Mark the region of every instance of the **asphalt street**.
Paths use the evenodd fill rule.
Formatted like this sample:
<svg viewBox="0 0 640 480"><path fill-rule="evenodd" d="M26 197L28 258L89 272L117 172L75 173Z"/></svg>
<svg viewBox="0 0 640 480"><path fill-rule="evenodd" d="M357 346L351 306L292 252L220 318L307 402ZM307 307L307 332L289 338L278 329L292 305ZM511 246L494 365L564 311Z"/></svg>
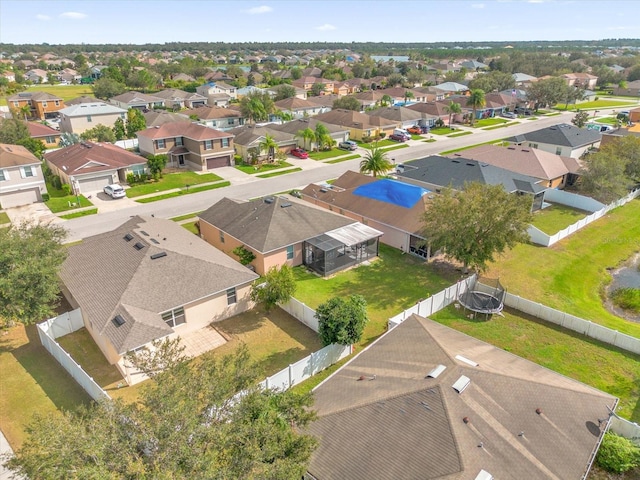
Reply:
<svg viewBox="0 0 640 480"><path fill-rule="evenodd" d="M181 196L145 204L137 204L119 209L66 221L64 225L69 231L68 241L72 242L94 235L112 230L134 215L153 215L162 218L170 218L204 210L224 197L239 199L249 199L303 187L311 183L317 183L338 177L348 170L359 170L360 158L333 164L327 164L308 160L310 168L294 173L267 178L250 177L244 182L219 189ZM536 120L522 119L518 125L492 130L474 130L473 134L453 138L434 136L438 140L432 143L416 142L409 148L390 151L388 156L399 163L453 149L508 137L561 123L569 123L574 113L564 113L550 117L540 117Z"/></svg>

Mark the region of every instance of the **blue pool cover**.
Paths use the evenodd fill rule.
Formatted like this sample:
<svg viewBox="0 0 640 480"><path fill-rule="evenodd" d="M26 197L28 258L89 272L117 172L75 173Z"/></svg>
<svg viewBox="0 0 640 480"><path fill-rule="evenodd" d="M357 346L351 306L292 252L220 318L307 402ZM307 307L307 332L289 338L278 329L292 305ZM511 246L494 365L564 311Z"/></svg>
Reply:
<svg viewBox="0 0 640 480"><path fill-rule="evenodd" d="M406 208L412 208L425 194L430 193L430 191L420 187L388 179L381 179L358 187L352 192L356 195L400 206Z"/></svg>

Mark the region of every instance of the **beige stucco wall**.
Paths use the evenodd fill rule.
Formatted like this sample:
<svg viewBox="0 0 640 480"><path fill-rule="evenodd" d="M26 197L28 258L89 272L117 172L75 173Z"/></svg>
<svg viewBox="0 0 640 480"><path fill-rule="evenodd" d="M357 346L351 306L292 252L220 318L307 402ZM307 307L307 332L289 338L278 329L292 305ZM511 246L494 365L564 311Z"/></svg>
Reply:
<svg viewBox="0 0 640 480"><path fill-rule="evenodd" d="M8 173L9 178L8 180L0 181L0 192L4 193L12 191L22 190L37 187L42 195L47 192L42 169L40 164L35 164L27 166L29 169L32 165L36 171L35 176L31 177L22 178L20 167L10 167L2 168L2 170Z"/></svg>
<svg viewBox="0 0 640 480"><path fill-rule="evenodd" d="M121 113L109 113L111 114L93 115L87 115L72 117L62 115L60 126L61 131L80 134L99 125L103 125L112 128L118 118L122 118ZM127 121L124 117L122 121ZM91 121L87 120L91 117Z"/></svg>

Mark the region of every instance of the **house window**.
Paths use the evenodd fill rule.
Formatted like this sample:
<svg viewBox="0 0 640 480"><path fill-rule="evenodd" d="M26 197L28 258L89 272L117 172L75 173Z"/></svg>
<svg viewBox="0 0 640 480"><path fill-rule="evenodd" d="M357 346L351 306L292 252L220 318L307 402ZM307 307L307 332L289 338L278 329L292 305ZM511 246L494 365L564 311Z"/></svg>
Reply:
<svg viewBox="0 0 640 480"><path fill-rule="evenodd" d="M176 137L175 140L175 145L178 146L183 146L183 138L181 137Z"/></svg>
<svg viewBox="0 0 640 480"><path fill-rule="evenodd" d="M13 104L14 107L20 107L20 105L18 101L14 101Z"/></svg>
<svg viewBox="0 0 640 480"><path fill-rule="evenodd" d="M227 289L226 292L227 300L227 304L230 305L237 303L237 298L236 289L234 286L233 288Z"/></svg>
<svg viewBox="0 0 640 480"><path fill-rule="evenodd" d="M164 139L159 139L161 140L157 140L157 149L162 149L166 148L165 141Z"/></svg>
<svg viewBox="0 0 640 480"><path fill-rule="evenodd" d="M205 140L204 145L204 149L207 150L211 150L213 148L213 144L212 140Z"/></svg>
<svg viewBox="0 0 640 480"><path fill-rule="evenodd" d="M45 139L45 143L51 144L56 142L55 137L51 136L47 136Z"/></svg>
<svg viewBox="0 0 640 480"><path fill-rule="evenodd" d="M87 116L87 122L92 122L92 118L91 116Z"/></svg>
<svg viewBox="0 0 640 480"><path fill-rule="evenodd" d="M9 180L9 176L7 171L6 173L5 170L0 170L0 181L5 181Z"/></svg>
<svg viewBox="0 0 640 480"><path fill-rule="evenodd" d="M23 178L35 177L36 175L35 167L27 166L25 167L20 167L22 179Z"/></svg>
<svg viewBox="0 0 640 480"><path fill-rule="evenodd" d="M234 124L234 119L228 119L227 122L229 126L235 125Z"/></svg>
<svg viewBox="0 0 640 480"><path fill-rule="evenodd" d="M221 147L229 147L229 140L228 138L225 138L221 139Z"/></svg>
<svg viewBox="0 0 640 480"><path fill-rule="evenodd" d="M131 167L131 172L135 175L140 175L144 174L146 169L145 167L146 166L142 164L140 165L135 165Z"/></svg>
<svg viewBox="0 0 640 480"><path fill-rule="evenodd" d="M55 100L54 102L55 106L59 106L60 105L59 100Z"/></svg>
<svg viewBox="0 0 640 480"><path fill-rule="evenodd" d="M179 307L173 310L160 314L164 322L169 326L173 328L185 323L186 323L185 313L183 307Z"/></svg>
<svg viewBox="0 0 640 480"><path fill-rule="evenodd" d="M562 151L562 148L561 147L557 147L556 150L556 155L561 155Z"/></svg>
<svg viewBox="0 0 640 480"><path fill-rule="evenodd" d="M126 117L124 113L121 113L120 116L120 118L124 120Z"/></svg>
<svg viewBox="0 0 640 480"><path fill-rule="evenodd" d="M222 231L220 231L219 234L220 241L221 243L225 243L225 239L224 232Z"/></svg>
<svg viewBox="0 0 640 480"><path fill-rule="evenodd" d="M287 260L290 260L294 258L294 246L292 245L288 246L287 247Z"/></svg>
<svg viewBox="0 0 640 480"><path fill-rule="evenodd" d="M47 102L45 101L42 102L42 107L45 108L47 107Z"/></svg>

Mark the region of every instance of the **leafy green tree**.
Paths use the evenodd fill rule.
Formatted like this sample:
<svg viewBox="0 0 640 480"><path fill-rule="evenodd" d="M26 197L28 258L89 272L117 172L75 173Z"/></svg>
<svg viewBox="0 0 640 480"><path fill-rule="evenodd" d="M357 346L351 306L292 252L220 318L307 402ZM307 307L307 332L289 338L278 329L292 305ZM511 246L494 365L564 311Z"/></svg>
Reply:
<svg viewBox="0 0 640 480"><path fill-rule="evenodd" d="M81 142L80 138L78 134L69 132L64 132L61 136L59 142L59 146L62 148L70 146Z"/></svg>
<svg viewBox="0 0 640 480"><path fill-rule="evenodd" d="M355 111L359 111L363 108L360 102L356 97L349 95L343 96L334 100L332 109L343 109Z"/></svg>
<svg viewBox="0 0 640 480"><path fill-rule="evenodd" d="M127 91L126 85L115 80L111 78L106 77L102 77L94 82L92 88L94 96L97 98L106 100L119 95Z"/></svg>
<svg viewBox="0 0 640 480"><path fill-rule="evenodd" d="M576 115L571 119L571 123L578 127L578 128L582 128L588 123L590 116L588 112L584 111L580 111L576 113Z"/></svg>
<svg viewBox="0 0 640 480"><path fill-rule="evenodd" d="M294 136L298 138L303 140L303 147L306 149L311 149L312 142L316 139L316 133L310 128L308 127L298 131Z"/></svg>
<svg viewBox="0 0 640 480"><path fill-rule="evenodd" d="M308 93L309 95L314 96L318 96L325 92L325 85L322 83L314 83L310 89Z"/></svg>
<svg viewBox="0 0 640 480"><path fill-rule="evenodd" d="M315 415L310 409L313 397L309 394L299 394L292 391L264 390L259 386L260 368L251 361L248 348L243 347L236 354L225 356L203 355L196 362L169 356L177 349L165 349L170 355L160 362L168 365L164 370L152 376L152 380L142 389L136 402L106 401L92 404L77 411L53 416L38 415L29 427L29 436L10 463L10 467L27 478L50 479L70 478L87 479L299 479L305 472L312 452L318 443L303 431Z"/></svg>
<svg viewBox="0 0 640 480"><path fill-rule="evenodd" d="M619 199L627 193L627 189L628 179L625 172L627 165L626 159L617 155L611 149L602 149L601 151L588 154L583 160L581 175L578 186L582 192L606 204Z"/></svg>
<svg viewBox="0 0 640 480"><path fill-rule="evenodd" d="M100 142L107 142L112 143L116 141L116 137L113 129L101 124L100 124L95 127L87 130L79 136L84 140Z"/></svg>
<svg viewBox="0 0 640 480"><path fill-rule="evenodd" d="M276 141L273 136L267 134L264 138L259 144L259 148L261 152L266 152L267 158L271 159L275 158L275 153L278 149L278 145Z"/></svg>
<svg viewBox="0 0 640 480"><path fill-rule="evenodd" d="M585 96L585 89L569 86L567 86L565 94L566 95L565 100L565 110L568 109L569 103L575 103L584 100Z"/></svg>
<svg viewBox="0 0 640 480"><path fill-rule="evenodd" d="M370 173L375 177L386 174L393 166L387 157L387 153L383 150L379 148L373 148L366 153L364 158L360 163L360 173L366 174Z"/></svg>
<svg viewBox="0 0 640 480"><path fill-rule="evenodd" d="M414 93L408 90L405 90L404 97L404 104L405 106L408 100L408 99L415 98Z"/></svg>
<svg viewBox="0 0 640 480"><path fill-rule="evenodd" d="M277 101L289 98L292 98L296 96L296 88L290 85L283 85L278 88L278 89L273 101Z"/></svg>
<svg viewBox="0 0 640 480"><path fill-rule="evenodd" d="M238 257L240 263L245 266L250 264L256 257L254 253L243 245L241 245L232 250L232 253Z"/></svg>
<svg viewBox="0 0 640 480"><path fill-rule="evenodd" d="M452 116L455 114L459 114L462 112L461 105L453 101L449 101L449 105L445 106L444 111L449 114L449 120L448 125L451 126L452 124Z"/></svg>
<svg viewBox="0 0 640 480"><path fill-rule="evenodd" d="M615 434L611 432L606 432L596 457L596 463L602 468L609 472L621 474L639 466L640 466L640 447L634 444L631 440Z"/></svg>
<svg viewBox="0 0 640 480"><path fill-rule="evenodd" d="M386 86L389 87L395 87L399 85L403 85L405 79L402 74L397 73L393 73L387 77L386 82Z"/></svg>
<svg viewBox="0 0 640 480"><path fill-rule="evenodd" d="M422 236L427 239L431 246L444 248L446 255L462 263L466 272L469 268L479 271L484 271L488 263L494 260L494 255L529 239L527 229L532 220L532 197L525 195L520 196L507 193L501 185L488 185L474 182L465 185L463 191L455 191L449 188L443 190L441 194L434 197L428 210L422 217Z"/></svg>
<svg viewBox="0 0 640 480"><path fill-rule="evenodd" d="M350 345L359 342L361 338L368 319L366 308L366 301L362 295L351 295L347 298L341 297L335 297L318 306L315 316L319 321L319 333L324 346L336 343L343 345Z"/></svg>
<svg viewBox="0 0 640 480"><path fill-rule="evenodd" d="M540 108L555 105L564 100L565 100L568 86L563 78L556 77L544 79L531 83L527 89L527 96L528 100L534 102L536 111Z"/></svg>
<svg viewBox="0 0 640 480"><path fill-rule="evenodd" d="M243 116L247 119L249 123L263 122L268 120L270 114L272 114L275 110L274 102L268 92L253 92L241 98L240 105L240 109Z"/></svg>
<svg viewBox="0 0 640 480"><path fill-rule="evenodd" d="M332 148L336 141L331 137L329 129L323 123L317 122L316 126L314 131L316 144L320 150Z"/></svg>
<svg viewBox="0 0 640 480"><path fill-rule="evenodd" d="M162 174L167 162L167 155L149 155L147 158L147 166L152 177L157 180L157 179L162 178Z"/></svg>
<svg viewBox="0 0 640 480"><path fill-rule="evenodd" d="M634 181L640 181L640 138L629 135L617 139L613 142L608 143L601 147L600 151L611 152L612 155L623 159L625 163L625 174Z"/></svg>
<svg viewBox="0 0 640 480"><path fill-rule="evenodd" d="M127 112L126 132L128 138L134 138L137 132L146 129L146 121L141 111L135 108L130 108Z"/></svg>
<svg viewBox="0 0 640 480"><path fill-rule="evenodd" d="M479 74L474 79L469 82L468 87L471 89L481 89L486 92L500 91L515 88L515 81L511 73L507 73L496 70L497 71L492 71L485 74Z"/></svg>
<svg viewBox="0 0 640 480"><path fill-rule="evenodd" d="M16 144L20 141L31 137L26 123L17 116L6 119L0 122L0 143L9 144Z"/></svg>
<svg viewBox="0 0 640 480"><path fill-rule="evenodd" d="M300 79L302 76L302 71L299 67L295 67L291 69L291 78L294 80Z"/></svg>
<svg viewBox="0 0 640 480"><path fill-rule="evenodd" d="M9 227L0 229L0 319L9 323L18 322L29 324L46 319L54 314L53 307L57 304L59 289L58 272L66 256L66 249L61 243L66 237L66 230L61 226L30 223L22 223Z"/></svg>
<svg viewBox="0 0 640 480"><path fill-rule="evenodd" d="M393 104L393 99L390 95L386 94L385 94L381 97L380 101L380 105L384 107L385 106L389 106Z"/></svg>
<svg viewBox="0 0 640 480"><path fill-rule="evenodd" d="M255 302L263 302L267 311L279 303L286 303L294 295L296 288L295 280L292 268L285 264L278 268L275 266L271 267L264 276L264 280L256 282L252 287L250 293L251 299Z"/></svg>
<svg viewBox="0 0 640 480"><path fill-rule="evenodd" d="M114 123L113 130L114 135L116 140L122 140L126 138L126 130L125 126L124 121L122 118L117 118Z"/></svg>
<svg viewBox="0 0 640 480"><path fill-rule="evenodd" d="M17 144L23 146L32 153L39 159L42 159L46 150L46 146L42 140L30 138L24 138L18 141Z"/></svg>
<svg viewBox="0 0 640 480"><path fill-rule="evenodd" d="M467 98L467 105L471 107L473 111L471 121L471 126L475 123L477 111L479 108L483 108L486 104L485 95L485 91L478 89L470 90L470 94Z"/></svg>
<svg viewBox="0 0 640 480"><path fill-rule="evenodd" d="M632 82L640 79L640 64L633 66L630 70L627 76L627 80L628 82Z"/></svg>

